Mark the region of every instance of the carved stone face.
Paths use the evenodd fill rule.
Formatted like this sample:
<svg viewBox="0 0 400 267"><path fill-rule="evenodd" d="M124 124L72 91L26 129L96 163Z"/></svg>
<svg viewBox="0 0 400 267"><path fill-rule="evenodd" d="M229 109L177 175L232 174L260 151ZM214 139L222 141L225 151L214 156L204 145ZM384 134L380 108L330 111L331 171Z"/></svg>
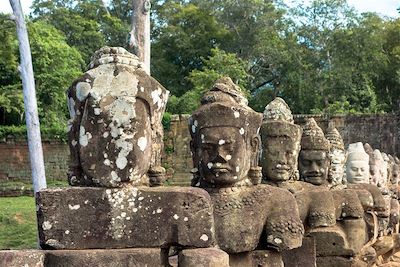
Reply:
<svg viewBox="0 0 400 267"><path fill-rule="evenodd" d="M368 161L360 160L347 161L346 172L348 183L359 184L368 184L369 182L369 165Z"/></svg>
<svg viewBox="0 0 400 267"><path fill-rule="evenodd" d="M200 174L206 182L220 186L230 186L245 178L250 166L249 154L247 150L246 142L240 132L240 130L234 127L212 127L208 128L205 128L200 131L200 140L198 140L198 167Z"/></svg>
<svg viewBox="0 0 400 267"><path fill-rule="evenodd" d="M93 108L101 111L98 115L90 110L85 110L80 129L80 156L82 167L86 174L98 179L100 184L107 183L115 185L120 182L135 181L145 174L149 168L151 157L151 149L152 145L150 117L144 102L138 99L134 103L120 99L105 107ZM105 123L91 124L94 119L101 120Z"/></svg>
<svg viewBox="0 0 400 267"><path fill-rule="evenodd" d="M269 137L264 141L263 146L263 151L261 163L262 165L263 176L269 180L276 181L286 181L292 178L293 174L297 169L297 165L299 150L300 149L298 143L294 142L288 138L285 138L283 135L278 137Z"/></svg>
<svg viewBox="0 0 400 267"><path fill-rule="evenodd" d="M345 156L345 152L342 150L336 148L332 148L329 154L330 159L330 163L329 176L333 185L337 185L342 184L344 173Z"/></svg>
<svg viewBox="0 0 400 267"><path fill-rule="evenodd" d="M399 179L400 169L398 164L393 164L391 180L391 184L396 185L398 184Z"/></svg>
<svg viewBox="0 0 400 267"><path fill-rule="evenodd" d="M321 185L327 183L327 177L329 164L329 160L328 156L326 152L322 150L301 150L299 158L299 168L300 174L304 181L316 185Z"/></svg>

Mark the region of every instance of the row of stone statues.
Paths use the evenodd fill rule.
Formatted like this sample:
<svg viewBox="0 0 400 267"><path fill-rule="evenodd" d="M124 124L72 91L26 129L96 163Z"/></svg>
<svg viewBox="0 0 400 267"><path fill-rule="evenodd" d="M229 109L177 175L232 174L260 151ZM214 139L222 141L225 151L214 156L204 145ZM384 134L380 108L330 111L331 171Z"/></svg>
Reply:
<svg viewBox="0 0 400 267"><path fill-rule="evenodd" d="M186 248L215 247L229 256L229 262L197 266L283 266L363 266L370 266L390 261L397 247L399 203L397 199L399 160L361 143L350 144L346 152L339 132L331 124L325 135L313 118L309 119L301 126L295 124L290 109L283 99L277 98L267 105L263 114L255 112L247 104L247 99L230 78L220 78L202 98L200 107L189 118L190 144L194 165L192 187L184 188L162 187L165 171L161 165L161 156L163 135L161 121L169 92L142 70L136 57L121 48L106 47L96 52L90 69L73 83L67 95L71 117L69 131L69 143L71 154L69 181L73 187L66 189L45 189L37 195L40 239L43 248L70 249L157 247L167 254L170 247L175 245L183 259ZM198 252L204 261L209 257ZM185 266L180 258L180 266ZM162 265L169 266L164 260Z"/></svg>

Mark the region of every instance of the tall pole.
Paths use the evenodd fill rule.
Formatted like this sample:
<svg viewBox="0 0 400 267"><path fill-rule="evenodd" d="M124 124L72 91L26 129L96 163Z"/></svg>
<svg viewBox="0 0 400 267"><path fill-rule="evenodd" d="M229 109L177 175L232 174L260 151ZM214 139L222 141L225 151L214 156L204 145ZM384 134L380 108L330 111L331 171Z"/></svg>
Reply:
<svg viewBox="0 0 400 267"><path fill-rule="evenodd" d="M29 153L30 159L33 186L35 194L41 189L47 187L46 182L42 147L40 131L40 125L38 116L36 95L35 90L35 85L33 71L31 53L27 30L21 5L19 0L9 0L13 10L13 18L16 23L17 35L19 42L20 59L21 58L19 69L22 81L23 89L25 112L27 129Z"/></svg>
<svg viewBox="0 0 400 267"><path fill-rule="evenodd" d="M132 0L132 8L133 8L131 29L129 41L129 46L139 58L139 59L143 64L144 69L150 76L150 11L151 5L150 0Z"/></svg>

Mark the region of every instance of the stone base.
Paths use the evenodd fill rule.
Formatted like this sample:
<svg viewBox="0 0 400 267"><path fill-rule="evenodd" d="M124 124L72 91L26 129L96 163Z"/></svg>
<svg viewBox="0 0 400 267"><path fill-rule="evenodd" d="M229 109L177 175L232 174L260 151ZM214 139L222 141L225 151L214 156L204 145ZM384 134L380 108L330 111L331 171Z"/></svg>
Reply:
<svg viewBox="0 0 400 267"><path fill-rule="evenodd" d="M194 266L199 267L229 267L229 255L225 252L219 249L213 248L204 248L200 249L191 249L183 250L179 253L178 260L178 267L190 267Z"/></svg>
<svg viewBox="0 0 400 267"><path fill-rule="evenodd" d="M229 254L229 266L232 267L283 267L284 265L281 254L277 252L273 251L263 250L256 250L256 251L240 253L236 254Z"/></svg>
<svg viewBox="0 0 400 267"><path fill-rule="evenodd" d="M59 189L47 189L40 191L37 195L39 232L40 243L43 249L51 248L60 249L89 249L151 247L161 247L166 248L171 245L186 247L211 247L214 243L213 207L209 196L205 190L197 188L167 187L143 188L128 187L116 189L85 187L72 187Z"/></svg>
<svg viewBox="0 0 400 267"><path fill-rule="evenodd" d="M320 267L368 267L368 264L360 260L356 259L341 257L337 256L334 256L330 257L317 257L317 266Z"/></svg>
<svg viewBox="0 0 400 267"><path fill-rule="evenodd" d="M154 267L164 267L169 266L169 262L168 255L164 253L162 249L156 248L137 248L135 249L103 249L81 250L19 250L0 251L0 266L9 267L20 267L24 266L37 267L61 267L84 266L109 267L141 267L145 266ZM228 254L221 250L214 248L203 248L199 249L191 249L180 251L177 267L229 267L229 258Z"/></svg>
<svg viewBox="0 0 400 267"><path fill-rule="evenodd" d="M45 267L45 254L43 251L35 250L3 250L5 251L0 251L0 266L11 267L31 266L38 267Z"/></svg>
<svg viewBox="0 0 400 267"><path fill-rule="evenodd" d="M284 264L285 267L316 267L316 250L314 238L310 237L304 237L303 239L302 246L299 248L282 252L282 256Z"/></svg>
<svg viewBox="0 0 400 267"><path fill-rule="evenodd" d="M164 266L162 254L160 249L139 248L135 249L122 249L100 250L95 249L93 250L61 250L45 251L46 257L46 263L44 267L60 267L83 266L110 267L124 267L128 266L131 267L154 266Z"/></svg>

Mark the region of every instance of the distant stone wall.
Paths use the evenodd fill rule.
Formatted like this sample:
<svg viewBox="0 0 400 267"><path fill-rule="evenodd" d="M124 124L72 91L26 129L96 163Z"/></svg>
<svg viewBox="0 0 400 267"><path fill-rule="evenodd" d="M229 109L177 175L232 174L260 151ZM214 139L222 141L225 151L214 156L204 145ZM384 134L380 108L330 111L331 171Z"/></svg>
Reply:
<svg viewBox="0 0 400 267"><path fill-rule="evenodd" d="M7 139L0 142L0 182L7 181L31 181L31 176L29 154L28 146L26 140ZM68 166L69 150L67 145L58 141L43 141L42 146L43 146L46 176L48 181L53 180L66 180L66 173Z"/></svg>
<svg viewBox="0 0 400 267"><path fill-rule="evenodd" d="M314 117L320 127L325 131L330 121L332 121L342 136L347 149L348 144L358 142L368 143L375 149L379 149L384 152L394 155L400 156L400 116L396 114L377 114L375 115L344 115L326 116L304 115L295 115L295 122L301 125L306 117Z"/></svg>
<svg viewBox="0 0 400 267"><path fill-rule="evenodd" d="M400 153L400 119L398 115L390 114L384 114L380 115L362 115L332 116L295 115L295 122L302 125L304 118L313 116L324 131L327 128L329 121L333 121L341 134L346 145L350 143L361 141L362 143L368 142L372 147L399 157ZM170 183L176 185L186 185L190 184L191 176L190 171L193 167L190 149L190 136L188 131L187 122L189 115L173 115L171 121L170 129L165 131L164 141L165 151L162 157L162 162L168 173L170 178ZM25 140L8 140L4 142L0 142L0 182L5 181L22 180L31 181L29 161L28 148ZM51 141L44 141L43 145L45 161L46 175L48 180L65 180L68 166L68 157L69 150L67 145L59 142Z"/></svg>

